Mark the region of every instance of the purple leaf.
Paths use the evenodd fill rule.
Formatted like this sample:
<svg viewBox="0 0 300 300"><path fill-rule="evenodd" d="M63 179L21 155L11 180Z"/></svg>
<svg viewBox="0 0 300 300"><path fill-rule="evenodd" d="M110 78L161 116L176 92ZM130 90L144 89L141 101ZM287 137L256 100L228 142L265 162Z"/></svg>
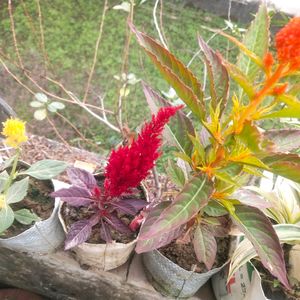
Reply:
<svg viewBox="0 0 300 300"><path fill-rule="evenodd" d="M78 207L79 206L86 206L90 204L91 202L91 194L87 189L80 187L76 186L72 186L70 187L61 189L55 192L51 193L51 197L60 197L62 201L66 202L72 206Z"/></svg>
<svg viewBox="0 0 300 300"><path fill-rule="evenodd" d="M181 235L183 231L183 227L180 226L175 229L163 234L153 238L142 240L138 239L137 244L135 250L138 253L148 252L152 250L157 249L166 245ZM146 233L160 215L163 210L170 205L171 201L166 201L159 204L152 209L148 215L140 230L140 236Z"/></svg>
<svg viewBox="0 0 300 300"><path fill-rule="evenodd" d="M89 172L85 170L78 168L72 167L67 169L67 173L72 185L82 187L90 190L94 188L97 184L97 182L93 175Z"/></svg>
<svg viewBox="0 0 300 300"><path fill-rule="evenodd" d="M269 219L258 209L254 207L242 205L235 205L235 212L230 214L234 222L238 227L252 243L263 265L269 270L271 274L278 278L281 283L288 289L291 289L288 282L286 269L283 252L277 235Z"/></svg>
<svg viewBox="0 0 300 300"><path fill-rule="evenodd" d="M111 243L112 242L112 238L110 232L109 226L102 220L104 219L101 219L101 223L100 234L101 238L108 243Z"/></svg>
<svg viewBox="0 0 300 300"><path fill-rule="evenodd" d="M145 200L139 199L122 199L119 201L113 202L111 205L116 207L119 210L127 214L134 215L135 215L148 204Z"/></svg>
<svg viewBox="0 0 300 300"><path fill-rule="evenodd" d="M256 207L260 209L264 209L267 208L272 207L272 204L271 203L266 201L263 197L259 195L255 192L247 189L238 189L231 197L231 198L239 200L241 203L246 205Z"/></svg>
<svg viewBox="0 0 300 300"><path fill-rule="evenodd" d="M215 260L216 255L217 251L217 244L215 239L213 235L208 229L207 227L198 225L195 231L194 236L193 243L194 249L196 256L199 261L204 263L209 271L212 267Z"/></svg>
<svg viewBox="0 0 300 300"><path fill-rule="evenodd" d="M67 235L65 242L65 250L67 250L85 242L89 237L91 233L93 225L94 226L99 221L98 217L93 216L92 218L78 221L71 226Z"/></svg>
<svg viewBox="0 0 300 300"><path fill-rule="evenodd" d="M128 234L132 234L132 232L127 225L122 222L116 215L112 214L111 213L108 217L104 217L105 221L110 225L116 229L118 231L122 233Z"/></svg>

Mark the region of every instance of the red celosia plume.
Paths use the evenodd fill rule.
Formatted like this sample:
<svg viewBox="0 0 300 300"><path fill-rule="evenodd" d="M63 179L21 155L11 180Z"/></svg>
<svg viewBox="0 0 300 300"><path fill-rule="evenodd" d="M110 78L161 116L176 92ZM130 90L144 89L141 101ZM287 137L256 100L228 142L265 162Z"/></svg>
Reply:
<svg viewBox="0 0 300 300"><path fill-rule="evenodd" d="M278 32L275 39L276 43L277 54L279 62L285 64L290 63L290 68L295 69L300 67L300 17L296 17L291 19L289 23Z"/></svg>
<svg viewBox="0 0 300 300"><path fill-rule="evenodd" d="M115 197L127 192L131 188L137 187L141 181L145 178L153 167L156 159L160 156L159 148L161 144L161 135L165 125L169 120L182 106L177 106L175 107L165 107L160 109L157 114L152 116L152 120L144 125L136 140L133 141L131 145L123 146L111 152L105 172L105 176L106 178L104 184L105 190L108 195Z"/></svg>

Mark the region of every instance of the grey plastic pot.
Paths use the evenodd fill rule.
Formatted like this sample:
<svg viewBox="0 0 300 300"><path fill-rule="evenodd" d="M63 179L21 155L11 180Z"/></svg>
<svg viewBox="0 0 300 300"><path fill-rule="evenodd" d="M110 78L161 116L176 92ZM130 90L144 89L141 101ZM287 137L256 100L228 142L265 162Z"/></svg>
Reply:
<svg viewBox="0 0 300 300"><path fill-rule="evenodd" d="M55 198L55 205L50 217L48 219L36 222L32 227L22 233L10 238L0 238L0 247L8 248L15 251L22 252L29 252L34 253L45 254L53 252L64 242L65 236L61 225L58 218L59 200ZM23 165L28 166L28 164L21 162L19 162ZM53 185L53 181L48 181Z"/></svg>
<svg viewBox="0 0 300 300"><path fill-rule="evenodd" d="M178 298L188 298L193 296L211 277L222 269L227 263L220 267L212 269L205 273L198 273L186 270L182 268L173 262L163 255L157 250L154 250L154 251L143 253L142 256L143 263L145 267L147 277L151 282L155 289L165 296L170 296Z"/></svg>

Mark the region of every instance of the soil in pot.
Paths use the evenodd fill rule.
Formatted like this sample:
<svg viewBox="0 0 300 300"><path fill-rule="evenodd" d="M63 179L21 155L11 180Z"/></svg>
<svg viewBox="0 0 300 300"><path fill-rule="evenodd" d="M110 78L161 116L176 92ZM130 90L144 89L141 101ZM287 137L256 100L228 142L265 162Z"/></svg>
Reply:
<svg viewBox="0 0 300 300"><path fill-rule="evenodd" d="M173 262L181 267L186 270L189 271L193 270L198 273L204 273L208 271L204 263L200 263L197 259L194 250L193 244L190 242L186 244L179 244L174 241L168 245L158 249L161 253ZM218 248L217 249L217 253L215 261L212 268L216 268L221 266L228 260L230 241L230 237L226 237L222 238L216 238Z"/></svg>
<svg viewBox="0 0 300 300"><path fill-rule="evenodd" d="M66 225L67 229L69 229L73 223L85 219L89 219L94 213L87 207L75 207L69 205L65 202L63 203L61 211L63 219ZM112 239L117 242L127 244L134 240L137 236L138 232L133 232L130 234L121 233L110 226L110 231ZM93 226L92 232L89 239L85 242L95 244L107 244L102 238L101 240L100 231L101 226L99 222L99 224ZM138 188L135 193L128 196L122 197L126 202L126 197L132 199L136 198L137 199L146 199L146 198L142 189ZM129 225L132 220L133 220L134 216L129 215L118 212L118 216L124 224ZM97 182L100 187L102 187L104 182L104 176L96 176Z"/></svg>
<svg viewBox="0 0 300 300"><path fill-rule="evenodd" d="M265 295L268 299L277 300L300 300L300 282L293 278L289 278L289 280L292 290L288 290L284 287L282 285L279 281L274 279L270 272L264 268L261 262L256 260L252 263L259 272L261 277L263 290ZM283 246L285 261L288 262L289 260L289 253L292 247L292 246L285 244ZM286 262L287 272L289 273L290 266Z"/></svg>
<svg viewBox="0 0 300 300"><path fill-rule="evenodd" d="M29 177L29 185L28 192L25 198L21 201L17 203L10 205L14 211L25 208L33 212L39 217L43 220L48 219L51 215L54 208L54 200L48 195L53 191L53 187L51 181L43 181L39 180ZM15 220L12 226L7 230L0 236L2 238L9 238L17 235L29 229L33 225L24 225Z"/></svg>

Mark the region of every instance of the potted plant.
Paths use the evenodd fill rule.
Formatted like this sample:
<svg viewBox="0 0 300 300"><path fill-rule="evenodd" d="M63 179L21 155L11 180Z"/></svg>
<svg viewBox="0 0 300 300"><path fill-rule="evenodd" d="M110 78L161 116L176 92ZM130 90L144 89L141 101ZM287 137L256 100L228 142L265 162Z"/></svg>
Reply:
<svg viewBox="0 0 300 300"><path fill-rule="evenodd" d="M15 148L16 154L4 162L4 166L0 175L0 246L9 248L13 250L20 251L44 253L48 253L55 250L63 241L64 235L57 216L58 204L57 200L54 205L52 200L48 195L49 191L53 190L52 184L49 180L63 171L66 167L66 163L54 160L45 160L39 161L31 166L19 161L21 150L21 144L27 141L25 129L25 123L17 119L12 118L4 122L2 134L6 137L5 142L8 146Z"/></svg>
<svg viewBox="0 0 300 300"><path fill-rule="evenodd" d="M269 19L266 7L262 5L246 34L242 42L224 33L219 32L240 48L237 64L231 64L214 51L199 37L199 47L206 68L209 81L209 101L205 101L203 87L192 72L168 50L130 24L131 28L139 43L159 70L162 75L173 88L192 114L195 126L185 116L176 118L177 124L170 128L172 134L168 136L179 151L176 155L180 160L180 168L174 164L173 172L183 185L182 189L173 202L156 206L151 209L141 229L136 249L139 253L148 252L166 245L179 236L188 233L192 236L189 247L193 247L198 261L204 262L207 267L211 267L217 253L217 244L214 238L214 231L207 228L207 218L219 216L223 214L231 219L234 225L251 241L263 265L288 289L290 288L287 277L283 252L277 235L270 221L263 211L266 204L261 197L255 196L242 189L250 176L261 176L263 169L300 183L300 156L294 153L282 152L276 148L276 139L261 130L258 126L262 120L270 118L299 117L300 111L300 102L295 96L297 86L288 82L288 77L295 75L300 67L299 58L298 40L292 38L300 27L293 25L288 32L283 32L277 40L277 61L269 51ZM161 292L178 297L188 297L192 295L191 289L184 291L191 274L181 276L170 269L164 275L170 276L164 279L159 271L155 273L148 269ZM157 106L164 105L166 101L144 84L145 93L149 104L155 110ZM237 83L238 89L229 102L229 77ZM210 277L205 275L205 279L194 288L193 293ZM150 255L159 254L155 251L147 254L146 265ZM280 138L286 140L290 136L286 134Z"/></svg>
<svg viewBox="0 0 300 300"><path fill-rule="evenodd" d="M243 293L241 290L241 285L235 283L237 281L230 278L237 278L242 273L246 273L245 270L249 268L248 262L257 256L251 244L247 239L243 239L236 249L233 254L228 272L223 274L217 275L213 280L213 286L217 299L221 299L221 297L233 297L238 300L248 296L255 291L263 299L298 299L300 295L299 290L300 277L298 263L300 256L299 250L300 238L300 185L279 176L275 179L271 174L268 174L268 178L261 181L260 187L248 187L249 191L260 195L270 203L270 206L264 209L265 214L271 219L275 230L284 249L289 282L291 283L291 290L287 289L267 271L261 265L259 261L254 261L253 264L257 270L252 267L254 271L249 278L243 275ZM230 292L225 288L227 281L232 282Z"/></svg>
<svg viewBox="0 0 300 300"><path fill-rule="evenodd" d="M153 167L156 159L160 156L159 148L161 144L160 136L165 125L181 106L161 108L150 122L145 124L137 138L131 141L129 145L122 146L111 152L104 174L96 177L84 170L76 168L67 169L72 186L52 192L52 197L59 197L63 202L60 213L60 219L67 236L65 242L65 250L73 248L80 263L106 270L113 269L125 263L135 246L136 240L136 233L141 219L140 212L147 204L147 199L145 191L138 187Z"/></svg>

